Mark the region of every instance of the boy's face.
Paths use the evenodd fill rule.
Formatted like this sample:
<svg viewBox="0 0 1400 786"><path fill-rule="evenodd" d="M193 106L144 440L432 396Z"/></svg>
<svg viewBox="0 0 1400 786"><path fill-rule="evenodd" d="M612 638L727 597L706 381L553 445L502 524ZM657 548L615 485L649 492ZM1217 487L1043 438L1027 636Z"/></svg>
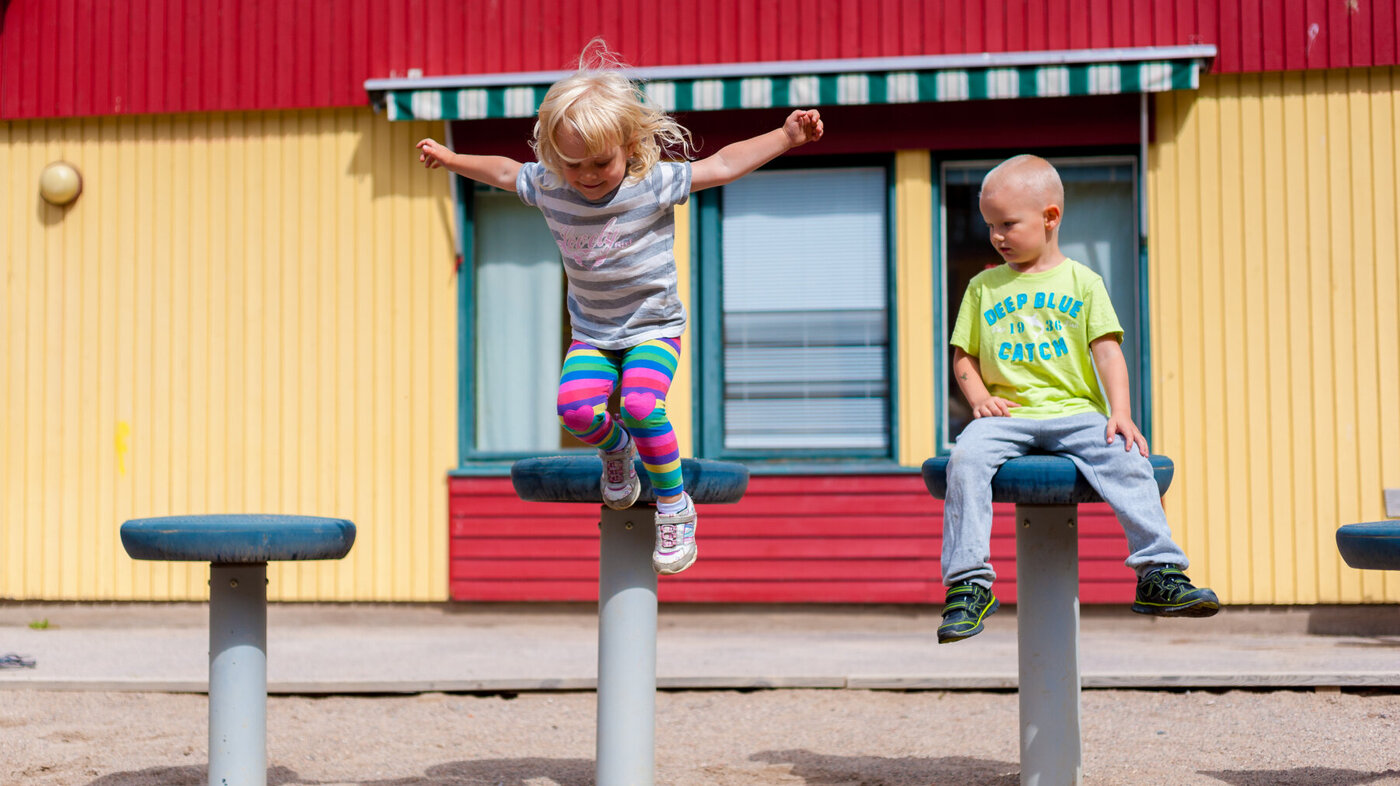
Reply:
<svg viewBox="0 0 1400 786"><path fill-rule="evenodd" d="M991 243L1006 262L1014 264L1030 264L1039 259L1049 243L1054 229L1058 224L1060 213L1058 206L1041 204L1034 196L1021 189L1001 187L990 191L983 191L979 201L980 210L988 229Z"/></svg>
<svg viewBox="0 0 1400 786"><path fill-rule="evenodd" d="M607 196L621 184L627 173L627 151L619 144L612 144L597 152L590 155L586 144L573 129L566 127L560 129L556 142L556 149L565 160L562 173L567 184L590 201L597 201Z"/></svg>

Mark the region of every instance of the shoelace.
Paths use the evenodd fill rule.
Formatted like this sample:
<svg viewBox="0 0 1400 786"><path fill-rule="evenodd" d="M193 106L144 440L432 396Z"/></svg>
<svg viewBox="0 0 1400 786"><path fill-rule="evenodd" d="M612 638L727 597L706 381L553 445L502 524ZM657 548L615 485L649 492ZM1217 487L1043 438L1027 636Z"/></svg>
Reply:
<svg viewBox="0 0 1400 786"><path fill-rule="evenodd" d="M658 538L663 548L668 549L673 549L677 547L678 543L678 538L677 525L673 524L662 524L658 526Z"/></svg>
<svg viewBox="0 0 1400 786"><path fill-rule="evenodd" d="M620 484L624 482L623 463L621 460L609 460L606 462L607 468L608 482L612 484Z"/></svg>

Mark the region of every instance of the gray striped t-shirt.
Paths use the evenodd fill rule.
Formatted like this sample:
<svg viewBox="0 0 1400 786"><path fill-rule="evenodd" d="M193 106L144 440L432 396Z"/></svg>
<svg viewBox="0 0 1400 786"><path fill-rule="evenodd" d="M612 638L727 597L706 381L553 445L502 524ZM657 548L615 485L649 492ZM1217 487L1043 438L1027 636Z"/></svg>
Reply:
<svg viewBox="0 0 1400 786"><path fill-rule="evenodd" d="M674 206L687 201L691 184L691 165L687 162L657 163L640 182L625 181L616 191L597 203L586 199L537 162L524 163L516 181L517 193L524 203L540 208L561 252L568 282L567 304L571 319L573 338L603 349L625 349L652 339L680 337L686 325L686 315L678 294L674 247Z"/></svg>

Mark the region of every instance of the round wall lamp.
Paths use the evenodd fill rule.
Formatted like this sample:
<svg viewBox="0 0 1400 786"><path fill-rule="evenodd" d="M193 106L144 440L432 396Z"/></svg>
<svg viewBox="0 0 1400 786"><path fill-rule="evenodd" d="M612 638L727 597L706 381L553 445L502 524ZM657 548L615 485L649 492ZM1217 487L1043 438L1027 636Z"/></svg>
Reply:
<svg viewBox="0 0 1400 786"><path fill-rule="evenodd" d="M61 206L71 203L78 197L82 189L82 178L76 167L66 161L58 161L48 165L42 170L40 178L40 193L44 200L54 205Z"/></svg>

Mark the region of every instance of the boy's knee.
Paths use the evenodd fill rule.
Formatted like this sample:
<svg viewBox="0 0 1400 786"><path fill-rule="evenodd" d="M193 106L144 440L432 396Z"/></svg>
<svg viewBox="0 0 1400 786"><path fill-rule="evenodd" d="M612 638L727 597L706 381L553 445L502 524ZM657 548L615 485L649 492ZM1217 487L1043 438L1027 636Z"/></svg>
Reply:
<svg viewBox="0 0 1400 786"><path fill-rule="evenodd" d="M629 392L623 396L621 415L623 422L630 428L645 428L661 426L667 422L665 399L656 397L653 393L639 392Z"/></svg>

